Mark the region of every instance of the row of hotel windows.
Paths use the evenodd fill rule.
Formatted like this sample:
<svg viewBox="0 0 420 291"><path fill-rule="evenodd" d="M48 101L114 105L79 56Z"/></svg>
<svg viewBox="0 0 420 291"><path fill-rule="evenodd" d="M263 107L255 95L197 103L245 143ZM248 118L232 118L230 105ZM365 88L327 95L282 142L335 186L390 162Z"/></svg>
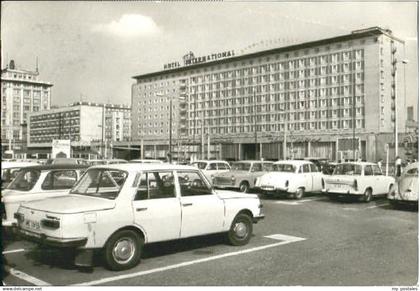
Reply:
<svg viewBox="0 0 420 291"><path fill-rule="evenodd" d="M26 74L21 74L12 72L8 72L7 74L6 72L6 76L12 78L19 79L23 79L36 80L37 78L37 76L36 75Z"/></svg>
<svg viewBox="0 0 420 291"><path fill-rule="evenodd" d="M80 123L79 119L75 118L74 119L52 120L51 120L47 122L31 122L31 128L39 128L52 127L68 125L77 125Z"/></svg>
<svg viewBox="0 0 420 291"><path fill-rule="evenodd" d="M2 88L16 88L17 90L21 89L38 90L44 90L44 93L48 93L49 87L44 85L36 84L27 84L11 82L7 82L7 80L6 79L3 83L2 81Z"/></svg>
<svg viewBox="0 0 420 291"><path fill-rule="evenodd" d="M79 133L80 129L77 127L64 127L60 128L54 128L38 130L31 130L30 135L32 136L43 135L47 135L65 133Z"/></svg>
<svg viewBox="0 0 420 291"><path fill-rule="evenodd" d="M34 137L30 137L31 144L32 143L48 143L55 139L61 139L66 138L64 139L69 139L72 141L78 141L80 140L80 136L76 135L64 135L58 136L60 135L55 135L53 136Z"/></svg>
<svg viewBox="0 0 420 291"><path fill-rule="evenodd" d="M333 121L311 122L304 122L292 124L288 124L288 131L322 130L333 129L349 129L353 128L353 124L352 120L342 120L340 121ZM231 126L213 127L209 128L210 130L210 134L245 133L255 133L255 125L241 125L239 126ZM263 125L256 125L257 132L261 132L284 131L286 125L282 124L267 124ZM139 136L148 134L151 135L160 133L165 134L169 133L169 130L159 129L146 129L144 130L138 130L137 132ZM201 128L195 130L190 128L188 135L201 134ZM360 129L364 127L364 120L356 120L356 128ZM176 129L173 129L173 133L176 133ZM207 129L205 129L205 133L209 133Z"/></svg>
<svg viewBox="0 0 420 291"><path fill-rule="evenodd" d="M31 117L30 121L46 120L59 118L72 117L80 116L80 111L76 110L73 111L61 112L56 113L44 114L43 114L32 116Z"/></svg>

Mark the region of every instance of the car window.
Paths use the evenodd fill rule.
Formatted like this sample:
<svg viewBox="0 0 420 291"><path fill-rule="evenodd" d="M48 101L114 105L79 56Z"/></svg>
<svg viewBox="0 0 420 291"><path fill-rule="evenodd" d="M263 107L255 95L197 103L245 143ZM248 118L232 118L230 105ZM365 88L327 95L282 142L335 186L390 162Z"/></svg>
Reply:
<svg viewBox="0 0 420 291"><path fill-rule="evenodd" d="M362 169L361 165L353 164L337 164L335 168L333 174L334 175L361 175L361 171Z"/></svg>
<svg viewBox="0 0 420 291"><path fill-rule="evenodd" d="M217 163L218 169L219 170L228 170L229 168L226 164L222 163Z"/></svg>
<svg viewBox="0 0 420 291"><path fill-rule="evenodd" d="M368 166L365 166L365 176L371 176L373 175L373 171L371 166L370 165L366 165Z"/></svg>
<svg viewBox="0 0 420 291"><path fill-rule="evenodd" d="M189 171L178 171L178 178L181 194L181 196L191 196L208 195L212 194L211 186L208 186L199 174L200 173Z"/></svg>
<svg viewBox="0 0 420 291"><path fill-rule="evenodd" d="M263 163L262 168L263 166L263 171L273 171L273 164L271 163Z"/></svg>
<svg viewBox="0 0 420 291"><path fill-rule="evenodd" d="M208 163L202 162L193 162L192 165L202 170L204 170L206 168L207 164Z"/></svg>
<svg viewBox="0 0 420 291"><path fill-rule="evenodd" d="M383 175L381 170L378 165L374 165L372 166L373 168L373 174L376 175L374 176Z"/></svg>
<svg viewBox="0 0 420 291"><path fill-rule="evenodd" d="M61 170L57 171L52 171L48 173L41 186L42 190L49 190L70 189L74 185L77 180L77 176L76 171L72 170Z"/></svg>
<svg viewBox="0 0 420 291"><path fill-rule="evenodd" d="M176 197L176 195L173 172L169 171L154 171L152 172L145 172L141 175L139 184L137 188L137 192L134 200L160 199L163 198L172 198Z"/></svg>
<svg viewBox="0 0 420 291"><path fill-rule="evenodd" d="M216 163L209 163L207 169L208 170L217 170L217 166Z"/></svg>
<svg viewBox="0 0 420 291"><path fill-rule="evenodd" d="M258 172L262 171L262 164L260 163L254 163L251 170L253 172Z"/></svg>
<svg viewBox="0 0 420 291"><path fill-rule="evenodd" d="M34 187L38 180L40 176L40 171L38 170L34 170L30 169L32 170L25 170L19 171L15 179L8 185L7 189L11 189L21 191L29 191Z"/></svg>
<svg viewBox="0 0 420 291"><path fill-rule="evenodd" d="M303 167L303 173L307 173L311 172L310 167L310 165L309 164L305 164L301 166Z"/></svg>
<svg viewBox="0 0 420 291"><path fill-rule="evenodd" d="M310 164L311 173L312 172L319 172L319 171L318 167L314 164Z"/></svg>
<svg viewBox="0 0 420 291"><path fill-rule="evenodd" d="M294 165L288 164L274 164L273 166L273 170L277 172L287 172L294 173L296 171L296 167Z"/></svg>
<svg viewBox="0 0 420 291"><path fill-rule="evenodd" d="M116 198L121 190L128 175L125 171L103 168L95 168L93 169L88 169L79 181L75 185L70 192L72 194L77 194L97 197L104 198L112 200Z"/></svg>

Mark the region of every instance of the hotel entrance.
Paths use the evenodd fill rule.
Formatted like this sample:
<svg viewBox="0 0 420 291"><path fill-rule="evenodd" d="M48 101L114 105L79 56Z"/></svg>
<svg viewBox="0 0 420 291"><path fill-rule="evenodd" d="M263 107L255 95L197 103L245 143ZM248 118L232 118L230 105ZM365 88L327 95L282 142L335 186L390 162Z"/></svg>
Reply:
<svg viewBox="0 0 420 291"><path fill-rule="evenodd" d="M259 150L259 145L257 149L255 142L251 144L241 144L240 146L242 147L240 153L241 151L240 159L243 160L257 160L260 155Z"/></svg>

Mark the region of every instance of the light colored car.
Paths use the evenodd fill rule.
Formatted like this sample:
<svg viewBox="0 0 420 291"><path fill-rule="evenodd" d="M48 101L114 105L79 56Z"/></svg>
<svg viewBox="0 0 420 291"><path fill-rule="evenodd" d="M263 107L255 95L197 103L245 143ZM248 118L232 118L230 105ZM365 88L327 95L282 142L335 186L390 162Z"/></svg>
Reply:
<svg viewBox="0 0 420 291"><path fill-rule="evenodd" d="M215 188L228 188L237 189L241 192L247 193L251 189L255 188L255 183L257 178L268 172L272 170L272 166L273 162L263 161L258 161L246 160L248 161L232 162L231 171L215 175L212 181Z"/></svg>
<svg viewBox="0 0 420 291"><path fill-rule="evenodd" d="M341 195L345 195L349 196L351 195L360 197L365 202L370 202L374 196L381 195L387 195L395 181L393 177L383 175L382 171L376 163L362 162L347 162L345 163L341 163L336 166L332 175L330 176L324 176L323 188L323 192L332 198Z"/></svg>
<svg viewBox="0 0 420 291"><path fill-rule="evenodd" d="M14 161L6 161L1 163L1 189L2 189L6 188L11 181L15 178L17 174L20 169L25 167L38 165L38 163L34 162L30 162L24 161L26 162Z"/></svg>
<svg viewBox="0 0 420 291"><path fill-rule="evenodd" d="M404 170L401 176L397 180L389 192L387 197L391 204L398 207L398 204L418 204L418 196L419 192L418 179L418 163L412 163L407 166Z"/></svg>
<svg viewBox="0 0 420 291"><path fill-rule="evenodd" d="M272 172L267 173L258 178L255 186L261 190L266 195L285 194L289 196L292 196L297 199L301 199L304 196L305 192L322 192L322 179L323 175L319 170L316 165L309 161L295 160L287 160L285 161L279 161L274 163Z"/></svg>
<svg viewBox="0 0 420 291"><path fill-rule="evenodd" d="M89 168L84 175L70 191L70 195L22 205L16 215L18 219L19 233L30 240L41 241L45 244L64 247L72 247L77 249L76 266L83 260L86 265L86 257L91 257L94 249L102 249L107 267L113 270L129 269L139 263L143 244L215 233L226 233L230 243L234 245L244 245L251 239L253 224L263 218L262 205L257 195L248 195L227 191L214 191L199 169L189 166L162 164L120 164L107 166L94 166Z"/></svg>
<svg viewBox="0 0 420 291"><path fill-rule="evenodd" d="M67 164L86 165L88 164L87 160L76 158L55 158L51 159L47 159L45 163L46 165L50 165Z"/></svg>
<svg viewBox="0 0 420 291"><path fill-rule="evenodd" d="M45 165L31 166L23 168L19 171L16 177L2 192L2 196L1 200L4 205L5 213L2 220L3 226L9 227L16 223L14 215L22 202L35 201L58 196L67 195L69 191L75 183L80 177L82 173L86 170L87 166L83 165L59 164L57 165Z"/></svg>
<svg viewBox="0 0 420 291"><path fill-rule="evenodd" d="M134 159L129 161L131 163L165 163L161 160L151 159Z"/></svg>
<svg viewBox="0 0 420 291"><path fill-rule="evenodd" d="M214 160L199 160L194 162L190 164L200 169L204 174L209 181L212 181L213 177L221 173L229 172L231 168L228 162L224 161Z"/></svg>

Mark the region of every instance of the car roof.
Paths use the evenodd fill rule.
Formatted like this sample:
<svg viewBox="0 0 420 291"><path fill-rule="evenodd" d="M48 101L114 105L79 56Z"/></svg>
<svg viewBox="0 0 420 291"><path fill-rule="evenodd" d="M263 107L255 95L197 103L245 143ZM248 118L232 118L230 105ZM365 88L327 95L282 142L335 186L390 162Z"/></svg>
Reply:
<svg viewBox="0 0 420 291"><path fill-rule="evenodd" d="M306 160L279 160L281 161L277 161L273 164L284 164L297 165L299 166L305 164L314 164L310 161Z"/></svg>
<svg viewBox="0 0 420 291"><path fill-rule="evenodd" d="M134 171L155 170L192 170L196 171L198 169L197 168L193 166L183 165L178 165L163 163L126 163L122 164L118 164L98 165L92 166L89 168L105 168L121 170L126 171Z"/></svg>
<svg viewBox="0 0 420 291"><path fill-rule="evenodd" d="M216 163L223 163L230 164L226 161L222 160L197 160L192 162L193 163L202 162L207 163L211 162Z"/></svg>
<svg viewBox="0 0 420 291"><path fill-rule="evenodd" d="M370 162L362 162L353 161L349 162L344 162L339 164L356 164L364 166L369 165L377 165L376 163Z"/></svg>
<svg viewBox="0 0 420 291"><path fill-rule="evenodd" d="M81 169L90 167L88 165L78 164L50 164L48 165L37 165L33 166L25 167L25 169L35 170L39 170L41 171L46 170L50 170L69 169Z"/></svg>
<svg viewBox="0 0 420 291"><path fill-rule="evenodd" d="M416 162L414 163L412 163L406 166L404 170L405 171L415 168L418 168L418 163Z"/></svg>
<svg viewBox="0 0 420 291"><path fill-rule="evenodd" d="M263 163L273 163L272 161L268 161L252 160L244 160L240 161L234 161L234 163L258 163L256 162Z"/></svg>

